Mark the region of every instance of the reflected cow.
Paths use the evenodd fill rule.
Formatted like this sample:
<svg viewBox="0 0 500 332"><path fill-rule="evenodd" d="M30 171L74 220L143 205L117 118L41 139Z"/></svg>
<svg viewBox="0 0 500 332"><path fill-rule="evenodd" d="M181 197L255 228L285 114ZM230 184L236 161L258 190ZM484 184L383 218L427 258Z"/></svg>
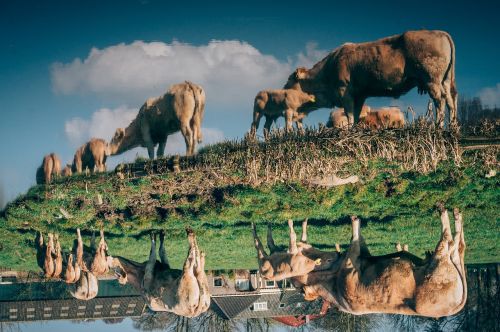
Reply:
<svg viewBox="0 0 500 332"><path fill-rule="evenodd" d="M143 263L136 262L120 257L115 257L110 265L115 269L121 284L129 283L141 292L151 310L172 312L180 316L195 317L208 310L210 303L210 296L207 278L204 270L205 262L205 254L199 250L194 232L188 227L187 232L189 247L189 251L182 270L172 269L168 262L164 246L164 231L160 232L160 242L159 251L160 261L156 261L156 234L151 233L151 248L149 260Z"/></svg>
<svg viewBox="0 0 500 332"><path fill-rule="evenodd" d="M440 204L442 230L441 237L433 253L422 259L404 250L384 256L372 256L360 232L360 220L356 217L352 217L352 239L349 249L329 271L312 272L300 278L307 300L319 297L334 304L339 310L353 314L384 313L427 316L435 318L452 315L460 311L466 303L467 289L464 264L465 245L462 224L462 216L458 209L454 209L455 225L455 235L452 237L448 212Z"/></svg>

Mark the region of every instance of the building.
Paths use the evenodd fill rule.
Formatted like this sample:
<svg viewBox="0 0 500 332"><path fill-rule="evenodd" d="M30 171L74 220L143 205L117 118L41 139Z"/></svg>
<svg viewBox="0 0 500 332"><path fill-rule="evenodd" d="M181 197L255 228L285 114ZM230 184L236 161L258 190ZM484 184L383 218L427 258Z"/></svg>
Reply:
<svg viewBox="0 0 500 332"><path fill-rule="evenodd" d="M285 280L277 282L263 279L257 270L219 270L215 271L209 271L208 278L211 295L211 309L216 312L225 319L244 318L279 317L296 317L294 316L312 317L309 315L320 315L322 310L323 303L320 299L310 302L305 300L301 292L293 287L289 280Z"/></svg>

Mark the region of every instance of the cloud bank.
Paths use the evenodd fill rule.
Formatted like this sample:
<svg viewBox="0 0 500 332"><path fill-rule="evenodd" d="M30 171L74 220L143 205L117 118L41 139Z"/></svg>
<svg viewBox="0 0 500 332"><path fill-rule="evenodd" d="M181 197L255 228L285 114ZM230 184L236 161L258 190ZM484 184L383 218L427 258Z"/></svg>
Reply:
<svg viewBox="0 0 500 332"><path fill-rule="evenodd" d="M479 96L483 105L487 105L487 106L492 108L496 106L500 108L500 83L497 83L497 85L493 87L488 87L483 89L479 92Z"/></svg>
<svg viewBox="0 0 500 332"><path fill-rule="evenodd" d="M231 103L246 102L254 97L256 92L264 88L281 88L297 63L310 64L324 52L316 50L316 44L308 44L305 53L298 54L296 63L291 60L281 61L271 55L265 55L248 43L234 40L222 41L214 40L205 45L196 46L175 41L171 43L136 41L130 44L119 44L101 49L93 48L85 59L77 58L68 63L54 63L51 67L51 79L54 92L60 94L88 93L122 98L126 101L141 103L148 97L158 95L165 91L168 86L186 80L190 80L203 86L207 94L207 103L230 105Z"/></svg>

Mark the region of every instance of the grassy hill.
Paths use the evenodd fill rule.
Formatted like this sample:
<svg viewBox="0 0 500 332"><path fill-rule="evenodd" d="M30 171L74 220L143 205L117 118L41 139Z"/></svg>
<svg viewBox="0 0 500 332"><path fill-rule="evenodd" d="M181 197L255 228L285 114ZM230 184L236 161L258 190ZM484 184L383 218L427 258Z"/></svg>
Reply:
<svg viewBox="0 0 500 332"><path fill-rule="evenodd" d="M309 241L320 249L331 250L338 241L345 249L350 239L349 215L359 215L363 222L362 231L373 254L392 253L395 242L408 243L412 252L419 255L434 248L440 236L440 221L434 205L442 200L449 209L456 206L463 210L467 248L466 259L467 263L496 262L500 260L500 220L498 210L500 195L498 175L486 179L485 174L492 169L498 170L499 147L463 152L456 136L417 124L402 130L391 130L375 133L361 131L311 130L302 135L277 132L267 143L252 140L228 141L205 148L194 157L182 157L179 161L181 172L172 172L174 158L138 162L118 167L119 174L112 172L90 176L82 175L60 180L48 186L36 186L7 206L0 216L0 266L21 269L36 269L34 238L36 231L59 233L65 250L70 248L77 226L83 230L84 240L88 242L92 230L105 229L111 254L145 261L149 250L149 230L154 229L167 229L167 252L173 265L180 266L188 250L184 229L189 224L197 232L200 245L207 253L207 268L257 267L249 223L257 222L260 235L265 239L266 223L272 222L276 241L284 245L287 241L286 219L310 218ZM331 174L340 176L359 175L361 182L332 188L322 188L310 185L309 180Z"/></svg>

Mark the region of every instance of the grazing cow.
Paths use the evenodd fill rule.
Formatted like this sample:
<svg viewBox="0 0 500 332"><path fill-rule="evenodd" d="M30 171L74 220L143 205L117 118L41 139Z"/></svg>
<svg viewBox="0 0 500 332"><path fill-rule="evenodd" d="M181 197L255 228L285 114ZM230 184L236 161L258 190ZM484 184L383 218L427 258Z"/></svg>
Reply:
<svg viewBox="0 0 500 332"><path fill-rule="evenodd" d="M158 145L156 156L159 157L163 156L168 136L180 130L185 140L186 146L186 154L190 155L194 154L196 142L201 143L202 138L201 129L201 123L203 118L205 103L205 93L201 86L187 81L185 82L171 86L165 94L159 97L148 99L142 106L137 116L126 129L118 128L115 133L110 144L112 155L120 154L138 146L142 146L147 148L150 160L154 158L154 149L157 143Z"/></svg>
<svg viewBox="0 0 500 332"><path fill-rule="evenodd" d="M55 153L51 153L43 157L42 165L37 169L36 178L37 184L50 184L53 177L57 177L61 175L61 163L59 157Z"/></svg>
<svg viewBox="0 0 500 332"><path fill-rule="evenodd" d="M369 128L373 130L388 129L399 128L403 128L405 121L403 112L399 108L395 107L383 107L385 108L372 109L363 116L363 113L360 119L360 124L365 127Z"/></svg>
<svg viewBox="0 0 500 332"><path fill-rule="evenodd" d="M164 233L160 231L160 246L159 250L160 262L156 261L156 235L151 233L151 249L148 261L142 264L119 257L113 258L110 264L119 277L119 282L123 284L128 283L141 292L151 310L172 312L178 315L188 317L196 317L208 310L210 303L210 296L207 278L204 270L205 262L205 254L199 250L194 232L188 227L187 231L189 244L189 251L182 271L171 268L168 262L164 246Z"/></svg>
<svg viewBox="0 0 500 332"><path fill-rule="evenodd" d="M72 168L73 171L79 174L86 168L93 172L106 172L106 161L107 157L110 153L108 144L105 140L97 138L92 138L90 141L82 145L75 153Z"/></svg>
<svg viewBox="0 0 500 332"><path fill-rule="evenodd" d="M360 223L358 218L352 216L352 238L350 246L338 265L329 271L313 272L302 278L303 289L308 299L313 299L319 296L335 305L339 310L353 314L382 313L416 315L436 318L455 314L461 310L465 304L467 296L466 273L464 262L465 245L462 224L462 216L458 210L454 209L455 225L455 237L452 237L448 212L440 205L441 214L442 234L434 252L422 260L404 250L384 256L371 256L364 240L360 233Z"/></svg>
<svg viewBox="0 0 500 332"><path fill-rule="evenodd" d="M252 224L252 228L258 260L260 273L266 280L281 280L305 275L313 271L328 269L332 263L337 261L338 252L331 253L319 251L307 243L307 220L304 221L302 227L302 236L301 241L297 243L292 220L288 220L290 239L288 252L283 252L276 247L272 237L271 229L269 226L267 236L268 246L270 250L270 256L266 253L260 240L257 234L255 224Z"/></svg>
<svg viewBox="0 0 500 332"><path fill-rule="evenodd" d="M262 116L267 117L264 126L264 133L266 137L273 122L277 120L280 116L284 116L286 121L286 129L289 133L292 129L292 123L295 122L298 129L302 129L302 122L307 113L297 111L305 104L310 103L314 103L315 99L313 95L308 94L301 91L290 89L283 89L279 90L264 90L259 92L256 96L254 101L253 120L251 128L251 135L255 136L257 130Z"/></svg>
<svg viewBox="0 0 500 332"><path fill-rule="evenodd" d="M421 93L429 93L437 108L437 117L436 121L439 127L444 127L444 111L446 105L449 111L451 126L456 128L457 94L455 79L455 47L452 39L448 33L441 31L418 30L406 32L402 34L384 38L376 41L356 44L352 43L347 43L334 50L310 69L300 68L290 75L288 80L284 87L298 89L316 96L315 108L328 107L344 107L349 118L353 118L354 124L358 122L363 104L368 97L391 97L396 98L407 93L416 86Z"/></svg>
<svg viewBox="0 0 500 332"><path fill-rule="evenodd" d="M330 128L347 129L353 122L353 120L348 118L348 117L345 112L344 108L339 108L336 110L332 110L330 114L329 119L327 122L326 127ZM370 111L371 109L368 105L363 105L360 117L361 118L365 117Z"/></svg>

